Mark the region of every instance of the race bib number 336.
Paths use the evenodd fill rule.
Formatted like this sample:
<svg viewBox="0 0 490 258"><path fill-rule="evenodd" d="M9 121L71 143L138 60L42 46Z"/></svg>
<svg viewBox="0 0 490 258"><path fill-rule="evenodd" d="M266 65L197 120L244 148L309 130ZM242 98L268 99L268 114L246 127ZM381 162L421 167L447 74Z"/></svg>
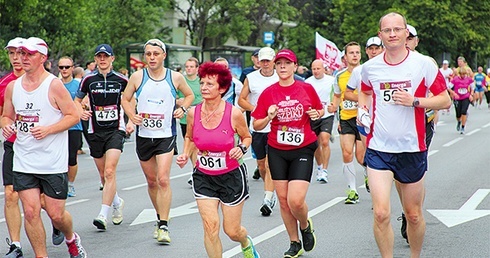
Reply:
<svg viewBox="0 0 490 258"><path fill-rule="evenodd" d="M142 126L150 130L155 130L162 129L164 120L164 115L162 114L153 114L144 113L140 114L143 119L142 124Z"/></svg>

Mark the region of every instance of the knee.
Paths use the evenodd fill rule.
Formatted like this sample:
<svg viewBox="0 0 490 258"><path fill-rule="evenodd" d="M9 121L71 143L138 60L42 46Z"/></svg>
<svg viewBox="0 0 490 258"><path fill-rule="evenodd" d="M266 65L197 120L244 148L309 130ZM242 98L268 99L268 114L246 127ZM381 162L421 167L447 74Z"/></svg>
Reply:
<svg viewBox="0 0 490 258"><path fill-rule="evenodd" d="M260 171L264 171L266 168L266 163L264 158L263 160L259 160L257 161L257 165Z"/></svg>
<svg viewBox="0 0 490 258"><path fill-rule="evenodd" d="M111 168L112 169L105 169L104 174L104 178L106 181L110 181L115 179L115 176L116 170Z"/></svg>
<svg viewBox="0 0 490 258"><path fill-rule="evenodd" d="M158 179L158 184L162 189L166 189L170 187L170 179L167 177L163 177Z"/></svg>
<svg viewBox="0 0 490 258"><path fill-rule="evenodd" d="M348 150L343 150L342 153L343 158L344 162L351 162L353 158L353 154L352 151Z"/></svg>
<svg viewBox="0 0 490 258"><path fill-rule="evenodd" d="M18 206L18 201L19 199L18 192L11 190L13 189L5 188L5 206L8 208L14 206Z"/></svg>
<svg viewBox="0 0 490 258"><path fill-rule="evenodd" d="M303 207L305 203L305 200L303 198L291 197L289 197L287 202L290 209L295 211L297 210L301 210Z"/></svg>
<svg viewBox="0 0 490 258"><path fill-rule="evenodd" d="M207 238L212 239L217 239L219 236L219 221L215 219L211 219L203 221L204 233Z"/></svg>
<svg viewBox="0 0 490 258"><path fill-rule="evenodd" d="M40 206L39 208L26 206L23 206L24 216L25 220L30 221L37 219L40 219Z"/></svg>
<svg viewBox="0 0 490 258"><path fill-rule="evenodd" d="M423 219L423 215L421 211L417 211L417 210L415 211L407 211L405 215L405 216L407 220L407 224L408 223L412 225L418 225Z"/></svg>
<svg viewBox="0 0 490 258"><path fill-rule="evenodd" d="M240 241L241 234L240 233L240 226L239 228L231 227L224 227L224 231L227 236L233 241L238 242Z"/></svg>
<svg viewBox="0 0 490 258"><path fill-rule="evenodd" d="M148 188L153 189L158 187L158 184L155 176L148 176L146 177Z"/></svg>
<svg viewBox="0 0 490 258"><path fill-rule="evenodd" d="M388 224L390 221L390 211L387 209L379 208L381 209L374 209L373 214L374 212L374 220L376 224Z"/></svg>

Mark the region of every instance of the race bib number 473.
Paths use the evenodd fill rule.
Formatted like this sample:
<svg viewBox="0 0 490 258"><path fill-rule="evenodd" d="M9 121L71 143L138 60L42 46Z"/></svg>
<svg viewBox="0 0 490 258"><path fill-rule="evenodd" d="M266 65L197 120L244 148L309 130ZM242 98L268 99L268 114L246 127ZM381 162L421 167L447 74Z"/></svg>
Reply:
<svg viewBox="0 0 490 258"><path fill-rule="evenodd" d="M95 106L95 110L96 120L99 121L114 121L118 119L118 112L117 105L109 105L107 106Z"/></svg>

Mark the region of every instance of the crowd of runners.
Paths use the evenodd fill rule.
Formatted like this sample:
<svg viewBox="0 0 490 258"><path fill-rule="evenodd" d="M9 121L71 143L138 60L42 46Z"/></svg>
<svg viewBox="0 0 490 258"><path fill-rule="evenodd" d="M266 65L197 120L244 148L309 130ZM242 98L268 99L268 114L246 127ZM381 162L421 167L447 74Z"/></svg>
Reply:
<svg viewBox="0 0 490 258"><path fill-rule="evenodd" d="M45 230L40 214L43 208L52 221L52 242L56 245L66 242L70 257L87 257L87 251L81 246L81 238L72 228L72 216L64 209L66 198L76 196L77 156L80 152L83 133L100 176L101 206L99 213L94 213L93 226L100 231L108 231L108 221L119 226L123 221L124 199L118 194L116 182L117 166L127 136L135 133L136 153L147 182L149 196L155 211L155 227L151 235L160 244L171 244L169 217L172 198L170 175L173 161L181 167L189 163L194 167L190 182L203 223L205 251L209 257L222 257L222 249L219 230L223 224L224 233L232 240L240 243L244 257L261 257L241 221L244 201L249 198L248 173L243 157L249 150L256 161L252 179L263 179L263 201L257 212L266 217L271 215L277 205L287 232L289 247L282 257L296 257L315 248L316 240L312 218L308 214L306 196L312 179L323 184L328 183L328 169L334 130L338 131L342 155L342 167L347 193L345 204L354 205L360 201L356 178L356 162L362 167L366 189L371 196L374 220L373 231L382 257L393 257L394 235L390 220L390 192L394 181L403 208L401 233L410 245L411 257L420 257L426 227L422 211L425 194L424 177L427 167L427 151L436 128L438 115L449 114L453 99L458 133L463 134L467 125L468 107L482 108L484 95L490 110L490 68L484 75L482 66L473 73L462 56L457 59L457 67L451 69L446 59L439 68L435 60L416 51L419 40L416 28L406 23L405 17L397 13L388 13L380 19L378 35L368 38L364 48L360 43L350 42L343 47L342 69L331 71L321 59L311 62L311 76L305 80L296 74L299 65L295 53L288 49L275 50L267 46L252 52L253 66L245 68L239 79L233 77L225 58L201 64L194 56L186 60L183 74L163 66L167 51L164 41L150 38L144 45L144 56L147 66L128 77L112 69L115 56L110 44L99 44L94 51L94 62L88 63L85 72L66 56L58 59L59 79L47 71L43 65L47 60L48 46L44 40L35 37L11 39L6 47L13 71L0 79L1 126L4 138L3 179L5 191L5 217L9 235L10 250L4 257L23 257L20 235L22 223L19 198L22 203L26 233L36 257L47 257ZM177 121L184 138L184 145L177 148ZM369 59L361 64L362 47Z"/></svg>

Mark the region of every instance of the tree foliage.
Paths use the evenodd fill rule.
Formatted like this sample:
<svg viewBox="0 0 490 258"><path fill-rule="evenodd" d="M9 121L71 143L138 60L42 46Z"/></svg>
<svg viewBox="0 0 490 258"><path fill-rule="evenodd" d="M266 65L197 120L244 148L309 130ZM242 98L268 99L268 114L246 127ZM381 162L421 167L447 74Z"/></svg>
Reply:
<svg viewBox="0 0 490 258"><path fill-rule="evenodd" d="M124 66L124 46L129 43L140 42L156 37L171 43L171 35L166 28L172 27L162 21L168 20L174 11L183 16L183 23L188 30L190 42L205 49L208 41L223 45L230 37L235 38L240 45L263 46L262 37L264 31L274 31L276 36L273 48L278 49L288 47L296 52L301 64L306 65L315 58L315 31L337 44L341 48L350 41L358 41L362 46L369 37L376 35L380 17L390 11L396 11L405 15L409 24L416 27L420 40L418 51L431 56L440 62L444 53L450 53L453 65L458 55L464 55L471 66L483 65L490 60L490 46L488 39L490 1L452 0L433 1L429 0L308 0L233 0L107 0L103 1L91 0L78 1L74 0L55 1L43 0L0 0L0 44L4 45L8 40L17 36L27 37L36 36L44 38L50 47L50 60L56 60L65 55L73 57L76 63L83 65L87 60L92 60L94 47L101 43L107 43L112 45L117 56L114 67ZM0 56L0 71L9 69L7 54ZM295 26L285 26L294 22Z"/></svg>

